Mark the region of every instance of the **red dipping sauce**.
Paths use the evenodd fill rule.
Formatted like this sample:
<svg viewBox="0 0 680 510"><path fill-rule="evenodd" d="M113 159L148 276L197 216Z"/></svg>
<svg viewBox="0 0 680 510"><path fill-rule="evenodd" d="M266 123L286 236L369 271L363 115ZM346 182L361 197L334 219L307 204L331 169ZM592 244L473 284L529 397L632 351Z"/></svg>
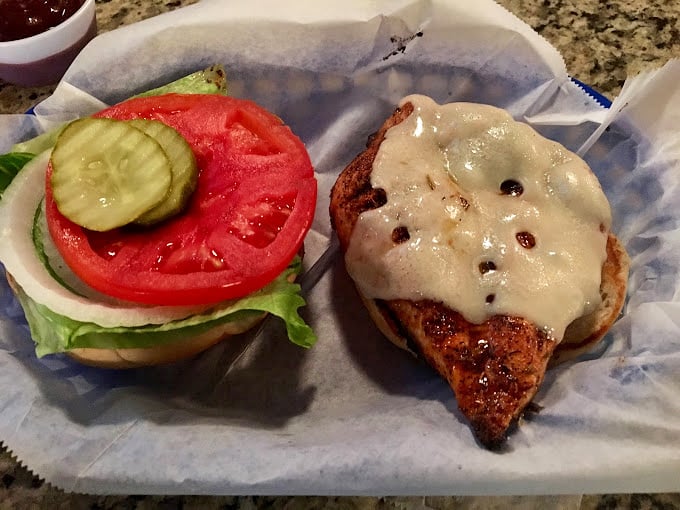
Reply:
<svg viewBox="0 0 680 510"><path fill-rule="evenodd" d="M0 0L0 42L17 40L36 35L60 24L74 14L83 4L85 0Z"/></svg>

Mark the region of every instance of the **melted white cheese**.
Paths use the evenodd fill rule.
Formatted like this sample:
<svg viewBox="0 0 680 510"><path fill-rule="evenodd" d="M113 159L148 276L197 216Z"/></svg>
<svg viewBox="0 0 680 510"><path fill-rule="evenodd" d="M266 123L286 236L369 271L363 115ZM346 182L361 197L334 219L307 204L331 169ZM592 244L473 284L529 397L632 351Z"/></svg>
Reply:
<svg viewBox="0 0 680 510"><path fill-rule="evenodd" d="M401 100L415 105L412 115L388 131L373 164L371 186L386 190L387 204L362 214L354 228L346 256L347 269L365 297L383 299L432 299L455 309L472 323L481 323L494 314L520 316L532 322L559 341L569 323L600 305L601 267L606 258L606 240L611 221L610 207L599 183L585 162L556 142L544 138L527 125L513 120L507 112L487 105L452 103L441 106L425 96L413 95ZM393 229L408 230L408 241L393 240ZM522 194L507 194L513 182L521 184Z"/></svg>

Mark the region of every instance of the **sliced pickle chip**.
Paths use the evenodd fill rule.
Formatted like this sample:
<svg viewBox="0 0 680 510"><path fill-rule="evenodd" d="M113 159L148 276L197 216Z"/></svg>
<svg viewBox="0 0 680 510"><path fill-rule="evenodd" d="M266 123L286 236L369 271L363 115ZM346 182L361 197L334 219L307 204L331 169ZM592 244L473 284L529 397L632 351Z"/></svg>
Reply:
<svg viewBox="0 0 680 510"><path fill-rule="evenodd" d="M128 224L163 201L168 194L172 183L171 163L161 145L152 137L127 122L101 118L85 118L70 123L59 136L51 156L52 175L50 183L57 208L66 217L82 227L96 231L108 231Z"/></svg>
<svg viewBox="0 0 680 510"><path fill-rule="evenodd" d="M133 126L155 139L161 146L169 159L171 166L172 181L169 192L161 203L135 219L134 223L146 226L156 224L181 212L186 206L197 185L198 177L198 168L194 154L190 146L182 136L173 128L159 121L140 119L128 121Z"/></svg>

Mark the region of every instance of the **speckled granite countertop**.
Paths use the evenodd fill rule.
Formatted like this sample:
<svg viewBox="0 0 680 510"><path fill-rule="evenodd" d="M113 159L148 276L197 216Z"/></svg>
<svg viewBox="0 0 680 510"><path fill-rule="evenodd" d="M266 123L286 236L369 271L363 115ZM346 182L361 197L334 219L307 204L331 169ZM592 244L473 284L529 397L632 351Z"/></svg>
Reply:
<svg viewBox="0 0 680 510"><path fill-rule="evenodd" d="M617 95L627 75L662 65L669 59L680 54L680 2L671 0L497 0L504 6L529 24L557 48L564 57L570 74L610 98ZM96 496L65 494L43 483L15 462L5 450L0 452L0 510L15 508L98 508L117 509L150 508L178 509L183 508L249 508L295 509L299 508L372 509L417 509L545 508L574 509L647 508L680 509L680 494L580 495L545 497L432 497L420 498L388 497L384 498L324 497L226 497ZM96 0L99 32L105 31L190 4L196 0ZM22 112L51 93L52 87L29 89L16 87L0 81L0 113Z"/></svg>

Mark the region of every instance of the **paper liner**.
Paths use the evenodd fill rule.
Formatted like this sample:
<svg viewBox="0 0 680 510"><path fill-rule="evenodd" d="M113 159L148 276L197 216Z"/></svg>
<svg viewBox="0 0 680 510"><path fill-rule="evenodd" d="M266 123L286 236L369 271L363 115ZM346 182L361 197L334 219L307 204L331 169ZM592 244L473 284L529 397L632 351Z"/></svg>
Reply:
<svg viewBox="0 0 680 510"><path fill-rule="evenodd" d="M306 268L319 262L305 280L306 316L320 340L309 352L291 345L275 320L234 343L223 343L196 359L171 366L123 372L86 368L58 355L37 360L22 315L3 279L0 289L0 437L23 462L49 482L67 490L98 493L217 494L527 494L673 491L680 487L680 306L678 302L680 246L677 125L680 67L677 61L632 83L627 107L606 111L568 79L561 56L527 26L493 2L434 1L364 2L358 0L339 3L229 2L207 1L96 37L75 62L54 95L36 108L37 118L0 116L0 150L27 134L97 108L219 61L229 69L231 94L254 99L281 116L306 143L317 172L320 192L316 218L307 242ZM630 292L625 312L599 349L576 362L550 370L535 402L543 409L522 421L502 453L487 452L476 443L447 385L428 368L386 342L371 324L333 247L327 211L329 190L337 175L404 95L423 92L439 101L477 101L501 106L574 151L591 143L584 155L600 179L613 207L614 226L632 257Z"/></svg>

